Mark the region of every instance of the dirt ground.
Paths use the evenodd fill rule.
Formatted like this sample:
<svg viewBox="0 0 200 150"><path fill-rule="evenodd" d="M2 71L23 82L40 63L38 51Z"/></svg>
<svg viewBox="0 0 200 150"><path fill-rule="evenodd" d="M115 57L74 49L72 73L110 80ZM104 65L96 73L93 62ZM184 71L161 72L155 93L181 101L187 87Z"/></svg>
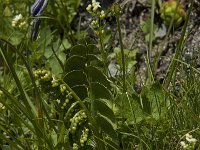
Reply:
<svg viewBox="0 0 200 150"><path fill-rule="evenodd" d="M136 59L137 63L135 67L136 67L136 73L138 76L136 83L137 88L139 89L143 83L146 77L146 67L145 60L146 54L148 47L148 42L145 41L145 37L146 33L141 30L141 26L144 22L150 18L151 9L150 0L99 0L104 10L111 6L113 2L117 2L121 5L123 12L121 19L121 27L123 36L123 40L124 48L129 49L139 49ZM189 23L187 30L187 34L185 38L187 39L185 44L184 49L182 56L182 61L187 63L191 63L194 59L198 61L197 62L194 67L199 69L200 65L200 55L199 51L200 47L200 11L200 2L197 0L195 0ZM175 53L177 43L180 38L183 25L183 22L182 25L171 32L161 55L156 73L156 79L162 83L162 82L165 77L167 69ZM151 61L153 62L155 56L158 52L163 46L163 43L168 27L165 25L160 17L158 7L155 11L155 17L154 22L158 28L155 32L155 39L153 42L153 50L151 53ZM87 13L85 9L90 2L83 0L76 17L74 23L78 21L81 16L81 29L89 31L88 25L91 21L91 16ZM107 18L107 27L111 29L116 30L116 23L114 18ZM188 7L189 2L185 0L181 3L183 3L187 12L189 5ZM113 47L119 46L118 40L114 40Z"/></svg>

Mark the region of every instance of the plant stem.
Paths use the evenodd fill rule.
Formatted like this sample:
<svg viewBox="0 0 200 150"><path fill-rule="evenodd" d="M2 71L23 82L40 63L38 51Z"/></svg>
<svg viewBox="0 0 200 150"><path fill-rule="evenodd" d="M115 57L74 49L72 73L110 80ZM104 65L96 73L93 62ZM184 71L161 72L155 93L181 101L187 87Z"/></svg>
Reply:
<svg viewBox="0 0 200 150"><path fill-rule="evenodd" d="M148 77L149 81L151 84L153 80L154 81L153 73L151 67L151 63L150 65L151 61L151 57L152 45L153 40L154 28L154 21L155 5L155 0L152 0L151 7L151 18L150 27L149 42L149 47L147 51L147 61Z"/></svg>
<svg viewBox="0 0 200 150"><path fill-rule="evenodd" d="M102 34L100 30L99 33L99 38L100 46L101 54L103 59L104 65L104 69L106 75L107 73L107 64L106 66L107 62L107 58L104 47L102 38Z"/></svg>
<svg viewBox="0 0 200 150"><path fill-rule="evenodd" d="M167 80L165 80L164 84L165 88L169 88L168 87L172 79L173 75L175 75L176 69L177 64L178 64L176 60L179 59L180 55L182 54L184 41L186 39L184 39L185 37L187 26L190 16L190 15L192 11L194 0L192 0L190 4L190 6L186 19L185 23L182 30L181 37L179 41L177 46L175 55L169 67L170 70L168 76Z"/></svg>
<svg viewBox="0 0 200 150"><path fill-rule="evenodd" d="M125 94L126 90L126 79L125 75L126 71L125 73L126 69L125 62L125 57L123 47L122 36L121 32L120 23L119 16L116 16L117 23L117 27L119 35L119 39L121 50L122 65L122 71L123 75L121 76L123 76L122 81L123 79L123 91Z"/></svg>

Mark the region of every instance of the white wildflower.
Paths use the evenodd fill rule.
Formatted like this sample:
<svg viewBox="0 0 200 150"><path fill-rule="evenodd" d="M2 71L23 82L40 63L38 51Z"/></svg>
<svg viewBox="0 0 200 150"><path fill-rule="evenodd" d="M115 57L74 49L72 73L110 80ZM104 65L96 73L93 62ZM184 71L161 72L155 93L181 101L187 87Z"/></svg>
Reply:
<svg viewBox="0 0 200 150"><path fill-rule="evenodd" d="M22 28L26 23L26 21L24 21L19 24L19 28Z"/></svg>
<svg viewBox="0 0 200 150"><path fill-rule="evenodd" d="M105 17L105 13L103 9L100 14L100 19L104 19Z"/></svg>
<svg viewBox="0 0 200 150"><path fill-rule="evenodd" d="M184 149L186 149L188 147L188 143L187 145L184 141L181 141L180 144L183 148Z"/></svg>
<svg viewBox="0 0 200 150"><path fill-rule="evenodd" d="M92 6L93 5L89 4L86 9L89 13L90 12L92 8Z"/></svg>
<svg viewBox="0 0 200 150"><path fill-rule="evenodd" d="M187 133L185 136L186 136L186 140L190 143L196 143L197 141L197 139L193 138L192 135L191 135Z"/></svg>
<svg viewBox="0 0 200 150"><path fill-rule="evenodd" d="M17 21L16 22L22 19L23 18L22 14L18 14L20 15L16 15L13 20L13 21Z"/></svg>
<svg viewBox="0 0 200 150"><path fill-rule="evenodd" d="M91 23L91 25L93 28L97 28L98 26L98 21L97 20L93 20Z"/></svg>
<svg viewBox="0 0 200 150"><path fill-rule="evenodd" d="M3 94L3 91L0 90L0 96L4 95Z"/></svg>
<svg viewBox="0 0 200 150"><path fill-rule="evenodd" d="M12 26L14 27L19 26L17 27L22 28L26 23L26 21L23 21L24 19L22 15L23 14L19 14L15 16L12 21Z"/></svg>
<svg viewBox="0 0 200 150"><path fill-rule="evenodd" d="M95 1L97 0L92 0L92 4L89 4L86 9L89 13L96 13L97 9L100 8L101 8L100 3L100 2Z"/></svg>
<svg viewBox="0 0 200 150"><path fill-rule="evenodd" d="M0 110L3 109L1 110L5 109L5 107L1 102L0 105Z"/></svg>

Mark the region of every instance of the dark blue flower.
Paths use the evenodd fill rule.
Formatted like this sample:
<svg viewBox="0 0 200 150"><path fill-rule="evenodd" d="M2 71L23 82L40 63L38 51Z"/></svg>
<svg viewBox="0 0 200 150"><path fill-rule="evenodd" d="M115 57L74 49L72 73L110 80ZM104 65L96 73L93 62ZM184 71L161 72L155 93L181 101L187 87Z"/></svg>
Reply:
<svg viewBox="0 0 200 150"><path fill-rule="evenodd" d="M37 17L41 16L42 12L43 12L47 5L48 0L36 0L35 2L31 7L31 14L33 17ZM32 29L31 38L32 40L36 40L38 36L40 24L41 24L41 19L39 18L35 18L33 21L33 25Z"/></svg>
<svg viewBox="0 0 200 150"><path fill-rule="evenodd" d="M46 8L48 0L36 0L35 2L31 7L31 14L34 18L36 16L40 16L45 8Z"/></svg>
<svg viewBox="0 0 200 150"><path fill-rule="evenodd" d="M41 23L41 19L39 18L35 18L33 22L32 33L31 34L31 38L33 41L37 39L39 31L39 27Z"/></svg>

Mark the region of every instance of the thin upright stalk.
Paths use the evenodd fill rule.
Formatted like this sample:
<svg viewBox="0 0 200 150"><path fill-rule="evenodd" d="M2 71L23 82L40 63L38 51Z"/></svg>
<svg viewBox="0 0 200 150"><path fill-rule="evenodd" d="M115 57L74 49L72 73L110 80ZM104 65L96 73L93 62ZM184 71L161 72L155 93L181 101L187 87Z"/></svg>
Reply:
<svg viewBox="0 0 200 150"><path fill-rule="evenodd" d="M107 62L107 57L105 51L103 42L102 35L101 31L99 31L99 36L100 48L103 61L104 65L104 69L105 73L104 71L105 75L107 72L107 64L106 66Z"/></svg>
<svg viewBox="0 0 200 150"><path fill-rule="evenodd" d="M123 91L125 94L126 90L126 71L125 58L123 46L122 37L121 31L120 24L119 16L117 14L116 18L117 22L117 27L119 35L119 40L121 49L121 53L122 65L122 72L123 74L122 73L123 87Z"/></svg>
<svg viewBox="0 0 200 150"><path fill-rule="evenodd" d="M153 80L154 82L153 71L152 73L151 62L151 54L152 48L154 29L154 21L155 5L155 0L152 0L151 7L151 16L150 27L149 42L149 47L147 51L147 63L148 75L148 79L150 80L147 80L151 83Z"/></svg>
<svg viewBox="0 0 200 150"><path fill-rule="evenodd" d="M170 65L169 70L171 71L169 71L167 80L165 80L164 84L165 88L169 88L168 87L173 77L174 74L175 76L176 68L176 67L178 63L176 60L179 59L180 55L182 54L183 48L183 44L185 39L184 39L185 37L187 26L190 16L190 15L192 11L194 0L192 0L190 4L190 6L186 19L185 23L183 27L182 34L181 32L181 37L179 41L177 46L175 55Z"/></svg>

